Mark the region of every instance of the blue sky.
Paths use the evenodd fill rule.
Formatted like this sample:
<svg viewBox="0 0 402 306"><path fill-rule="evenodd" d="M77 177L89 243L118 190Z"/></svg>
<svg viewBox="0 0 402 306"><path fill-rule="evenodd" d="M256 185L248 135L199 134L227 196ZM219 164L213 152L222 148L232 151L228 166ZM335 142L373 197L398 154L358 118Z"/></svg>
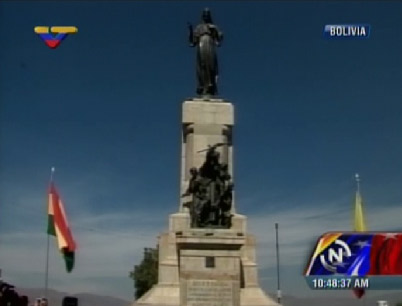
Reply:
<svg viewBox="0 0 402 306"><path fill-rule="evenodd" d="M261 285L269 292L275 291L274 222L280 223L283 294L312 295L301 276L311 245L323 231L350 229L355 172L360 172L369 228L373 230L401 230L402 200L401 180L402 154L402 23L400 2L295 2L253 1L198 2L136 1L4 2L0 5L0 264L4 278L21 287L40 287L44 285L45 252L46 194L51 165L56 167L55 179L62 195L79 248L76 268L71 275L64 273L61 259L55 248L50 249L50 286L66 292L91 292L131 299L133 292L128 273L141 259L143 247L155 246L157 234L167 229L168 214L177 212L179 193L180 109L182 101L195 94L194 52L187 44L187 22L198 23L202 8L210 6L215 21L226 36L219 53L221 75L219 82L220 95L235 104L236 125L234 130L236 202L237 211L248 216L250 231L257 235ZM325 23L371 23L371 39L354 41L328 41L321 37ZM37 25L73 25L78 27L79 33L70 36L55 50L49 49L32 30Z"/></svg>

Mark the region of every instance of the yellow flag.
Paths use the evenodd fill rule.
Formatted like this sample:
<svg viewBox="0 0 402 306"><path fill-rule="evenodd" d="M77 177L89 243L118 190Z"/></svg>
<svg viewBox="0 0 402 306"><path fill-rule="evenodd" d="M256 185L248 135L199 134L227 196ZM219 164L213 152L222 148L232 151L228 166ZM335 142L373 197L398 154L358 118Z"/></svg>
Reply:
<svg viewBox="0 0 402 306"><path fill-rule="evenodd" d="M354 231L366 231L367 229L364 216L363 209L363 205L361 196L359 192L357 190L356 195L355 201L354 224Z"/></svg>
<svg viewBox="0 0 402 306"><path fill-rule="evenodd" d="M354 231L366 231L367 229L364 216L362 199L359 191L357 191L356 194L355 201L354 222ZM356 297L360 298L365 294L365 290L363 289L354 289L353 291ZM358 179L358 175L356 175L357 180Z"/></svg>

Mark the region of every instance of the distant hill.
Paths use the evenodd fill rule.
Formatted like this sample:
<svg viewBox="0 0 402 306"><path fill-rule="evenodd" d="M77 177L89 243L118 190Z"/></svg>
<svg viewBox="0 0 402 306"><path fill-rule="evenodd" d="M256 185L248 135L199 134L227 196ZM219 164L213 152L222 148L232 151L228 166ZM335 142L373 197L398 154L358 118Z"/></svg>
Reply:
<svg viewBox="0 0 402 306"><path fill-rule="evenodd" d="M62 300L65 296L74 296L78 298L79 302L79 306L128 306L132 304L132 302L113 297L108 296L104 296L86 293L72 294L67 293L49 289L48 294L49 306L61 306ZM34 302L36 298L43 296L43 289L27 288L15 288L19 295L28 295L30 303Z"/></svg>

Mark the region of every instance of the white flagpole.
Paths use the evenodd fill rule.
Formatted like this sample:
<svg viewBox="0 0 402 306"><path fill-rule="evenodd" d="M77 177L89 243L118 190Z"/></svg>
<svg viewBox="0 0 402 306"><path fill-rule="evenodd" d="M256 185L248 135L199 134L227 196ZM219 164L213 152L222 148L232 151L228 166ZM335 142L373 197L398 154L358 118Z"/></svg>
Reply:
<svg viewBox="0 0 402 306"><path fill-rule="evenodd" d="M48 299L48 284L49 266L49 254L50 238L46 228L47 242L46 261L46 266L45 285L45 298ZM50 184L54 183L53 182L53 178L55 170L55 169L53 166L51 169L50 180ZM48 210L48 207L47 208ZM48 211L47 212L48 214Z"/></svg>
<svg viewBox="0 0 402 306"><path fill-rule="evenodd" d="M280 281L280 271L279 266L280 268L279 254L278 229L278 223L275 223L276 237L276 250L277 268L277 298L278 304L281 304L281 298Z"/></svg>

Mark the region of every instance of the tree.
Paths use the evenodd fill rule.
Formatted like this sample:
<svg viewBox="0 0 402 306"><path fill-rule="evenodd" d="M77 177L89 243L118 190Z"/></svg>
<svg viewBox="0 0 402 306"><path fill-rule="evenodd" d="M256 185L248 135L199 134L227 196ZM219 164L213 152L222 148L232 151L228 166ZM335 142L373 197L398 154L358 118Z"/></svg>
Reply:
<svg viewBox="0 0 402 306"><path fill-rule="evenodd" d="M140 264L134 266L134 270L130 272L129 277L134 280L135 294L135 299L139 298L149 290L153 285L157 283L158 279L158 248L144 248L144 255L142 260Z"/></svg>

